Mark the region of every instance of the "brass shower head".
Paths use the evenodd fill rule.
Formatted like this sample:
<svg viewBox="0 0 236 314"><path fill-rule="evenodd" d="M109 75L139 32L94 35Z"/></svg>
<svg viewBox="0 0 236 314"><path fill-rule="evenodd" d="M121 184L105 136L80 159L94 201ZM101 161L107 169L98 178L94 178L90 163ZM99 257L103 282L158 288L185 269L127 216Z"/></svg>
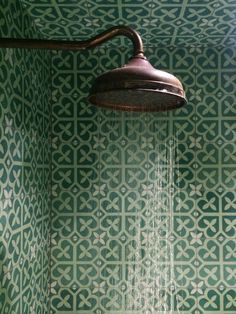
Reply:
<svg viewBox="0 0 236 314"><path fill-rule="evenodd" d="M69 50L76 51L95 47L116 36L121 35L128 37L133 42L133 56L127 65L117 69L115 69L103 74L96 79L91 89L89 97L90 102L97 106L118 110L131 111L165 111L175 109L183 106L186 102L185 94L181 82L174 76L166 72L154 69L144 56L143 45L140 35L131 28L123 26L113 27L89 40L83 41L66 41L44 40L28 39L0 38L0 47L15 48L47 49L54 50Z"/></svg>
<svg viewBox="0 0 236 314"><path fill-rule="evenodd" d="M164 71L156 70L147 60L144 56L135 56L130 60L128 64L120 68L112 70L103 74L96 79L92 87L89 98L90 102L98 106L126 111L138 111L157 112L170 110L178 108L184 105L186 101L182 84L176 77Z"/></svg>

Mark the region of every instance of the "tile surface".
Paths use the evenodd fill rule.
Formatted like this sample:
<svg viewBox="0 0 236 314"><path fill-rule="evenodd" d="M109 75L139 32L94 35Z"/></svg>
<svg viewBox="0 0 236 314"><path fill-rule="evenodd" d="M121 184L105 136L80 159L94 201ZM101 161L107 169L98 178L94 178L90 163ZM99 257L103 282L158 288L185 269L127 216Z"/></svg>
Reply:
<svg viewBox="0 0 236 314"><path fill-rule="evenodd" d="M112 26L119 25L127 25L138 31L141 35L146 46L165 46L170 45L181 46L198 45L202 46L206 45L211 46L225 45L228 46L235 45L236 34L235 27L236 5L235 0L208 0L204 1L194 0L180 0L176 1L166 0L97 0L82 1L68 0L43 1L33 0L21 0L34 20L44 37L83 40L101 32ZM126 42L122 39L121 44L126 46Z"/></svg>
<svg viewBox="0 0 236 314"><path fill-rule="evenodd" d="M142 313L149 308L150 313L161 313L165 310L171 313L231 313L235 312L234 289L236 283L235 268L235 183L235 109L234 76L236 55L233 48L175 48L150 48L147 52L148 57L155 67L167 69L178 76L184 82L189 104L178 110L167 113L151 114L123 113L94 108L86 99L89 88L99 68L109 69L120 65L125 52L106 49L97 49L97 63L92 52L78 53L54 53L53 58L53 161L52 177L53 183L52 218L52 288L51 293L52 313Z"/></svg>
<svg viewBox="0 0 236 314"><path fill-rule="evenodd" d="M50 56L44 51L0 50L1 83L0 130L0 206L1 264L0 311L4 313L48 313L48 283L50 262L51 290L51 313L141 314L145 311L152 313L212 314L235 313L236 253L236 173L235 156L236 146L235 48L235 2L230 0L210 1L189 0L181 1L134 1L130 0L116 1L46 1L22 0L24 11L18 2L10 1L1 3L1 35L16 37L42 37L83 40L113 25L127 24L139 31L145 43L147 55L153 65L176 74L185 86L188 103L185 107L167 114L136 114L113 112L95 108L87 103L86 96L94 78L102 72L127 62L130 50L126 40L115 40L103 48L77 53L54 53L50 79L49 74ZM52 82L52 118L48 106L49 90ZM48 140L52 122L52 143ZM119 43L119 49L113 48L115 43ZM51 252L49 252L49 234L51 242ZM49 220L49 210L52 206L52 214ZM52 191L52 205L49 199Z"/></svg>
<svg viewBox="0 0 236 314"><path fill-rule="evenodd" d="M4 314L15 313L48 313L49 300L48 293L49 259L49 237L50 225L49 221L50 205L50 192L49 188L50 176L50 152L49 137L50 111L48 102L50 94L49 88L50 76L49 68L50 60L50 54L42 51L31 51L16 49L0 49L0 196L0 312ZM4 1L1 5L1 35L18 36L35 35L36 31L30 19L19 3L15 1Z"/></svg>

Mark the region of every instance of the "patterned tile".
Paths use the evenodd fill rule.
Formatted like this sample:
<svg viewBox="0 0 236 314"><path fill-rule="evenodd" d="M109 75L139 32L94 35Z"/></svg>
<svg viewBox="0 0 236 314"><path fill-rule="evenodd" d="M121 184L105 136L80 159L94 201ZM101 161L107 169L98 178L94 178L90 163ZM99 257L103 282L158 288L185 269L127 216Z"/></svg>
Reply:
<svg viewBox="0 0 236 314"><path fill-rule="evenodd" d="M140 32L147 47L146 53L153 65L176 74L185 85L188 103L184 108L164 114L143 114L114 112L98 109L88 104L86 97L92 82L97 74L126 62L130 52L126 39L116 40L101 48L79 53L53 52L52 78L49 77L50 56L46 52L5 49L0 50L0 93L0 227L2 243L0 248L1 268L0 311L4 313L49 313L48 280L51 275L51 313L75 313L118 314L131 313L140 314L149 309L150 313L166 312L192 314L213 313L235 313L236 257L236 237L235 94L235 13L236 7L232 0L208 1L187 0L183 1L113 1L58 1L52 5L45 1L23 0L19 2L2 3L0 16L2 36L25 37L37 36L83 40L115 24L128 24ZM47 102L52 93L52 115ZM53 141L49 138L52 124ZM117 42L121 49L112 48ZM51 219L48 208L52 208ZM49 195L52 187L52 201Z"/></svg>
<svg viewBox="0 0 236 314"><path fill-rule="evenodd" d="M80 1L79 3L73 0L67 1L56 1L52 4L45 1L22 0L22 2L37 26L41 31L44 37L75 39L82 40L92 36L112 26L122 24L128 25L132 27L140 33L146 45L153 46L165 46L174 45L178 46L201 45L201 46L208 45L212 46L225 45L230 46L235 45L235 21L236 7L234 1L221 0L219 1L194 1L190 0L180 1L155 1L151 0L139 1L130 0L108 1L101 0L93 1ZM126 40L122 39L120 45L127 45Z"/></svg>
<svg viewBox="0 0 236 314"><path fill-rule="evenodd" d="M50 55L42 51L35 52L17 49L0 49L1 60L0 65L1 70L0 99L0 187L0 270L1 292L0 313L48 313L48 290L49 258L46 258L48 251L49 227L49 177L44 174L44 170L48 169L49 157L49 127L45 125L49 118L48 102L49 88L49 78L48 65L50 61ZM18 1L8 1L1 4L1 36L33 36L36 31L30 19Z"/></svg>
<svg viewBox="0 0 236 314"><path fill-rule="evenodd" d="M156 310L168 310L172 313L222 313L234 307L232 289L235 280L233 263L235 259L235 221L234 134L233 117L235 98L225 84L221 84L225 72L230 74L235 54L228 48L173 48L167 51L162 48L149 48L147 54L153 64L178 74L186 87L191 102L185 108L161 115L146 114L142 115L120 113L98 109L89 106L87 112L83 111L88 88L94 75L90 70L95 57L85 52L86 59L80 52L72 59L70 53L55 53L53 59L54 87L58 93L53 104L53 173L54 197L52 233L56 240L53 244L53 249L58 255L53 257L52 290L52 312L82 311L86 313L125 313L129 311L140 314L145 307L152 306ZM80 72L85 75L87 87L81 89L79 106L73 97L68 98L66 89L61 88L57 79L61 72L66 80ZM98 62L105 68L118 66L122 57L115 59L114 49L100 49L98 55ZM67 61L65 72L61 66L60 58ZM154 287L160 288L156 293L161 301L155 300Z"/></svg>

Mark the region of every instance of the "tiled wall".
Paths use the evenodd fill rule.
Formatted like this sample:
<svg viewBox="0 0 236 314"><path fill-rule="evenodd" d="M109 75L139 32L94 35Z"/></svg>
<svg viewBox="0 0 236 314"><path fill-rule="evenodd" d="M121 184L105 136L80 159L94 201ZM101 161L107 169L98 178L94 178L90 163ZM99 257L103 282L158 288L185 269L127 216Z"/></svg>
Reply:
<svg viewBox="0 0 236 314"><path fill-rule="evenodd" d="M49 218L50 210L50 146L49 142L50 130L50 109L49 104L51 84L50 79L50 63L51 57L48 52L13 49L0 49L0 314L48 313L49 241L50 222ZM34 26L26 13L17 1L10 0L1 2L0 18L1 22L1 36L21 37L26 36L37 36Z"/></svg>
<svg viewBox="0 0 236 314"><path fill-rule="evenodd" d="M52 313L144 313L140 300L136 299L128 276L130 267L137 271L140 264L143 269L139 275L147 286L154 282L147 272L152 273L155 261L161 258L161 249L167 247L173 249L173 257L165 261L168 271L173 261L175 284L169 282L167 276L160 292L165 303L176 313L217 313L236 313L236 192L236 105L235 86L236 54L234 48L194 48L184 49L171 47L167 49L148 49L147 55L154 66L169 70L181 78L187 90L188 105L182 109L166 114L125 114L96 109L87 104L86 98L91 82L98 73L122 64L127 53L123 48L74 53L55 53L53 57L53 114L52 185L53 189L52 210L52 246L51 293ZM150 216L149 204L155 181L162 189L162 203L158 205L160 212ZM161 247L161 242L152 231L157 232L157 228L150 229L156 216L160 218L161 226L158 230L166 242ZM154 298L152 314L165 309ZM150 250L156 246L145 240L149 237L160 246L151 258ZM157 163L161 165L161 170L157 174ZM138 245L139 259L135 254ZM130 309L128 300L134 305Z"/></svg>
<svg viewBox="0 0 236 314"><path fill-rule="evenodd" d="M234 48L181 48L148 49L147 55L153 65L169 70L180 77L187 90L188 105L183 109L166 114L125 114L97 109L89 105L85 97L93 79L97 74L124 63L128 52L120 46L119 50L105 49L75 53L57 53L53 55L52 83L53 115L51 120L49 105L51 82L49 73L50 56L47 52L5 49L0 50L0 271L0 312L5 314L14 313L48 313L49 245L50 221L50 182L52 177L51 284L51 313L112 314L141 313L149 306L154 306L152 312L164 311L167 304L174 313L194 314L209 313L236 313L236 192L236 124L236 113L235 78L236 56ZM1 3L1 36L35 36L35 29L18 2L12 0ZM159 300L155 299L150 288L155 284L156 270L165 274L159 281ZM53 128L52 152L49 144L50 128L51 121ZM50 152L53 158L51 177L50 169ZM161 261L161 266L156 266L155 261ZM151 296L153 300L147 303Z"/></svg>

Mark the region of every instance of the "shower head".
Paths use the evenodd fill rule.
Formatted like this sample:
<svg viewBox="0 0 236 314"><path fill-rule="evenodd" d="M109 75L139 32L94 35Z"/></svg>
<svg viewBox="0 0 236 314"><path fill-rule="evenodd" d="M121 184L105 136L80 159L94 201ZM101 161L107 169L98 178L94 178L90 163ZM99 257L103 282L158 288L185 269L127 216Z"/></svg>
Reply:
<svg viewBox="0 0 236 314"><path fill-rule="evenodd" d="M120 68L114 69L99 76L95 81L90 93L89 100L93 105L117 110L128 111L135 111L158 112L176 109L184 105L186 102L184 91L181 82L174 76L166 72L154 69L152 66L142 54L138 54L131 59L128 64Z"/></svg>
<svg viewBox="0 0 236 314"><path fill-rule="evenodd" d="M135 31L129 27L123 26L115 26L88 40L82 41L44 40L32 39L0 38L0 47L7 48L22 48L39 49L62 50L69 50L76 51L95 47L116 36L121 35L128 37L133 42L133 56L127 65L117 69L112 70L100 76L96 79L91 91L89 98L90 102L94 105L118 110L131 111L165 111L178 108L184 105L186 101L182 84L176 77L166 72L154 69L146 59L143 52L143 44L140 35Z"/></svg>

